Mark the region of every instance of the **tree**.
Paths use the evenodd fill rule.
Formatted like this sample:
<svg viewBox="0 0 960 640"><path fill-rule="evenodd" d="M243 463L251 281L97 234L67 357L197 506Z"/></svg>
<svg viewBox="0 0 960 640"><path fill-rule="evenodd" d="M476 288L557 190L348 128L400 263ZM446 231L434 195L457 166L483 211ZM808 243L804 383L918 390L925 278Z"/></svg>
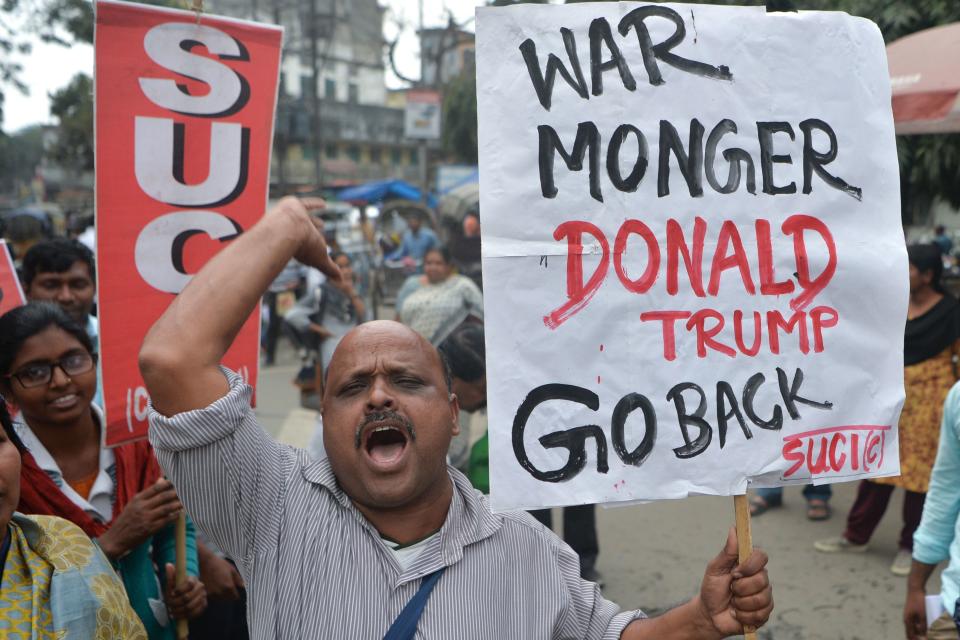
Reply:
<svg viewBox="0 0 960 640"><path fill-rule="evenodd" d="M50 155L62 165L80 171L92 171L94 167L93 110L93 85L91 77L82 73L74 76L68 85L51 95L50 112L57 118L59 123L56 141L49 151Z"/></svg>
<svg viewBox="0 0 960 640"><path fill-rule="evenodd" d="M442 140L444 151L459 162L476 165L478 158L476 77L474 68L470 68L456 77L447 85L444 96L442 124L443 122Z"/></svg>
<svg viewBox="0 0 960 640"><path fill-rule="evenodd" d="M29 90L21 77L23 66L8 56L15 52L25 56L31 52L31 45L26 37L33 36L44 42L60 44L67 47L76 42L93 43L94 23L93 3L89 0L0 0L0 125L3 120L2 106L5 87L27 94ZM138 0L147 4L183 8L177 0Z"/></svg>
<svg viewBox="0 0 960 640"><path fill-rule="evenodd" d="M26 36L32 35L44 42L52 42L67 46L74 41L93 42L93 4L87 0L41 0L34 2L26 0L0 0L0 123L2 123L2 106L5 87L10 87L25 94L30 90L21 77L23 66L8 56L15 52L22 55L30 54L32 47Z"/></svg>
<svg viewBox="0 0 960 640"><path fill-rule="evenodd" d="M36 168L39 164L43 155L43 130L41 126L34 126L23 129L12 135L8 135L0 132L0 192L11 192L19 184L27 183L33 178Z"/></svg>
<svg viewBox="0 0 960 640"><path fill-rule="evenodd" d="M955 209L960 207L960 134L899 136L897 141L901 178L901 196L902 214L905 225L921 218L937 199L941 199ZM838 10L869 19L877 23L887 43L924 29L960 21L960 3L955 0L888 0L882 3L875 0L770 0L766 3L769 10L782 10L785 3L793 5L787 9ZM711 0L716 4L744 4L743 0Z"/></svg>
<svg viewBox="0 0 960 640"><path fill-rule="evenodd" d="M497 7L508 6L520 4L547 4L550 0L492 0L488 5Z"/></svg>

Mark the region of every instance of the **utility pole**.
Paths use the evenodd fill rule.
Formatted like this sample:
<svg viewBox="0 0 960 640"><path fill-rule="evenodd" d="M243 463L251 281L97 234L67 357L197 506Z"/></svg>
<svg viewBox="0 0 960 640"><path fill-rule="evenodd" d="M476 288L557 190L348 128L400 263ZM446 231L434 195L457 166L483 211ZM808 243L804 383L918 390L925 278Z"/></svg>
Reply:
<svg viewBox="0 0 960 640"><path fill-rule="evenodd" d="M286 91L286 87L280 83L277 108L277 115L278 121L275 126L275 137L279 194L282 196L287 194L286 163L289 144L291 118L290 117L290 105ZM280 0L272 0L273 20L275 24L282 25L281 18ZM253 8L256 13L256 0L253 0Z"/></svg>
<svg viewBox="0 0 960 640"><path fill-rule="evenodd" d="M426 206L428 202L428 197L429 183L428 185L427 142L425 139L420 139L418 146L418 156L420 168L419 172L421 191L421 200L423 205ZM426 53L424 49L424 4L423 0L419 0L418 4L419 10L419 32L421 51L421 75L420 84L422 88L426 88L425 79L422 74L426 69L424 62Z"/></svg>
<svg viewBox="0 0 960 640"><path fill-rule="evenodd" d="M320 122L319 81L318 19L317 0L309 0L308 19L308 25L311 76L310 107L311 116L310 121L310 131L311 143L314 153L314 182L317 192L322 188L322 156ZM336 18L336 0L333 1L334 21Z"/></svg>

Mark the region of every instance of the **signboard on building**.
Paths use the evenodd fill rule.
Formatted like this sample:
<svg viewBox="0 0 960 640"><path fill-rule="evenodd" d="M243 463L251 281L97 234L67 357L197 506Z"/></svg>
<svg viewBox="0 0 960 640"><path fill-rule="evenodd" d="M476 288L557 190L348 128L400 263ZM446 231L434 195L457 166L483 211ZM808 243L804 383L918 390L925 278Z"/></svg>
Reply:
<svg viewBox="0 0 960 640"><path fill-rule="evenodd" d="M438 91L422 89L412 89L407 92L405 111L405 136L410 139L431 140L439 139L441 134L441 121L442 103L441 96Z"/></svg>

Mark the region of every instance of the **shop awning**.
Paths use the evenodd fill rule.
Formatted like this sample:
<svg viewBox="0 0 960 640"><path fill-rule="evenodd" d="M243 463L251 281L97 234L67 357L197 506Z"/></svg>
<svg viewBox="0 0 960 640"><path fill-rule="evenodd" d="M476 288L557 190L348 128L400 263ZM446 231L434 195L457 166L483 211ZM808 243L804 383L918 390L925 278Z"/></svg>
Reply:
<svg viewBox="0 0 960 640"><path fill-rule="evenodd" d="M890 44L886 49L892 85L892 99L894 119L897 134L906 134L960 132L960 22L933 28L906 36Z"/></svg>

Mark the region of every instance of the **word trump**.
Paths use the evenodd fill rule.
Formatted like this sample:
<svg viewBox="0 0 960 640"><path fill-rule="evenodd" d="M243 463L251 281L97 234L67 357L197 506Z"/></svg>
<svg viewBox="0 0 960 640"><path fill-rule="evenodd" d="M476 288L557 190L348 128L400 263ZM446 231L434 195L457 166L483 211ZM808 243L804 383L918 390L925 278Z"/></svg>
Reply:
<svg viewBox="0 0 960 640"><path fill-rule="evenodd" d="M235 221L220 213L200 209L227 205L239 197L247 185L250 137L249 129L236 122L211 122L209 126L209 167L206 179L189 185L185 176L187 126L182 116L209 119L225 117L240 113L250 97L249 84L243 76L218 60L193 53L193 49L202 46L219 60L247 61L250 57L241 42L211 26L172 22L153 27L144 37L144 49L152 61L165 69L206 85L206 91L194 93L173 79L139 78L141 92L154 104L170 112L170 118L137 116L135 120L135 174L140 189L152 199L172 206L196 209L192 211L175 211L157 217L144 227L136 240L135 259L139 274L152 288L169 293L179 293L191 279L184 263L184 248L189 237L202 233L222 242L235 238L242 230ZM193 136L200 133L191 126Z"/></svg>

